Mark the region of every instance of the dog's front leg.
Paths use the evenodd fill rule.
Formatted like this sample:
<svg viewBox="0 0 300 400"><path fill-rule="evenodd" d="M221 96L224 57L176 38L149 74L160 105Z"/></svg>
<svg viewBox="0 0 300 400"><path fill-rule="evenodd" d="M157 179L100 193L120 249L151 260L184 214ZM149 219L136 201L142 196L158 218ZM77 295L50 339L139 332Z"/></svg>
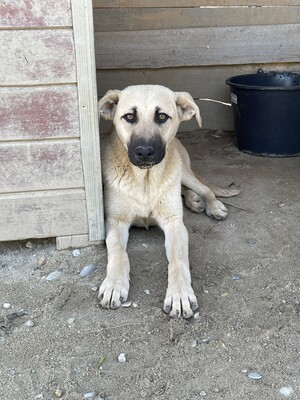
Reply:
<svg viewBox="0 0 300 400"><path fill-rule="evenodd" d="M182 316L187 319L192 317L194 312L198 307L197 300L191 285L191 279L188 256L188 233L181 219L171 219L161 225L162 228L165 234L165 244L167 256L169 262L168 271L168 285L164 305L164 311L174 318Z"/></svg>
<svg viewBox="0 0 300 400"><path fill-rule="evenodd" d="M106 241L108 262L107 267L107 275L99 290L99 298L101 299L100 303L102 307L114 309L118 308L122 302L126 301L128 297L129 287L129 276L130 268L128 256L126 249L128 240L130 224L112 219L107 221L106 226L107 234Z"/></svg>

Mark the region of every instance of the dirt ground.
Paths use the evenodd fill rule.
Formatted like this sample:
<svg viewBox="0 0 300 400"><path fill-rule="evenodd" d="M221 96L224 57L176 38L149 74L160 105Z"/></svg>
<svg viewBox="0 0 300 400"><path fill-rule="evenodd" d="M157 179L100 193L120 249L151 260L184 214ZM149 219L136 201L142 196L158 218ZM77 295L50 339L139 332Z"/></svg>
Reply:
<svg viewBox="0 0 300 400"><path fill-rule="evenodd" d="M228 185L233 182L244 190L238 197L225 200L229 211L228 219L221 222L185 210L185 222L190 236L190 261L194 289L200 306L195 318L191 321L171 320L161 311L167 282L167 263L164 251L164 237L159 229L132 229L129 246L131 273L130 307L109 311L100 308L95 290L105 276L106 254L104 245L80 249L80 254L75 257L72 250L56 251L54 239L0 243L0 398L4 400L64 399L69 400L86 398L114 400L137 400L144 399L179 400L204 399L253 400L300 399L300 302L299 292L300 226L299 221L300 157L286 158L268 158L252 156L239 152L235 146L232 134L219 131L198 130L179 135L191 154L194 168L214 183ZM84 278L78 274L88 264L95 264L97 270ZM46 279L55 270L57 275L51 282ZM118 355L125 353L126 362L119 362Z"/></svg>

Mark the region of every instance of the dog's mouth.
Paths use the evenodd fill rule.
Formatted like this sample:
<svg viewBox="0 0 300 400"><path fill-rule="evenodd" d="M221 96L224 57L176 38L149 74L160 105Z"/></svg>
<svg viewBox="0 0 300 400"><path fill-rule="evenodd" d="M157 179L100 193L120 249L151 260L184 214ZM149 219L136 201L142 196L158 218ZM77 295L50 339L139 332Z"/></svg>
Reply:
<svg viewBox="0 0 300 400"><path fill-rule="evenodd" d="M133 164L136 166L140 168L141 169L150 169L155 165L157 165L157 163L145 163L143 164Z"/></svg>
<svg viewBox="0 0 300 400"><path fill-rule="evenodd" d="M159 164L163 159L165 155L165 145L162 140L160 136L156 136L149 139L134 137L131 140L128 147L128 155L130 160L132 164L142 169L149 169L155 165Z"/></svg>

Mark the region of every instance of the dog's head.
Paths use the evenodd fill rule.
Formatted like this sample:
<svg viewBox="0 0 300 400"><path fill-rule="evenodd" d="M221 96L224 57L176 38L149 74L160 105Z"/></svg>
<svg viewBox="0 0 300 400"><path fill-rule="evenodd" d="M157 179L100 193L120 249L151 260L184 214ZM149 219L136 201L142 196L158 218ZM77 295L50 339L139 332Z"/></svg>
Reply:
<svg viewBox="0 0 300 400"><path fill-rule="evenodd" d="M195 117L201 128L201 117L198 107L189 93L183 92L175 92L165 87L157 85L139 85L135 86L130 86L123 90L109 90L99 102L99 113L104 119L112 120L117 134L123 145L127 150L131 163L140 168L149 168L161 162L165 155L166 149L168 145L176 135L180 122Z"/></svg>

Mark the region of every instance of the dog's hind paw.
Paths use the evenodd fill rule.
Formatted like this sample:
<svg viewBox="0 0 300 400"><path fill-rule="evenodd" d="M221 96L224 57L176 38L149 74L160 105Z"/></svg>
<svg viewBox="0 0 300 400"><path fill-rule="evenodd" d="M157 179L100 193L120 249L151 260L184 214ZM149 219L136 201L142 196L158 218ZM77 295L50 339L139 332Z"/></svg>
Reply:
<svg viewBox="0 0 300 400"><path fill-rule="evenodd" d="M197 300L195 296L192 288L190 287L185 290L177 291L173 291L169 289L167 291L164 303L163 310L166 314L169 314L171 318L180 318L181 316L185 319L189 319L193 317L195 311L198 307Z"/></svg>
<svg viewBox="0 0 300 400"><path fill-rule="evenodd" d="M202 213L205 209L205 203L201 197L190 189L186 189L182 191L182 193L184 197L186 207L187 207L192 211L196 213Z"/></svg>
<svg viewBox="0 0 300 400"><path fill-rule="evenodd" d="M129 287L129 282L119 282L121 281L111 282L107 277L100 287L98 297L100 300L100 304L103 308L110 309L116 309L120 307L122 302L126 301L128 297Z"/></svg>

